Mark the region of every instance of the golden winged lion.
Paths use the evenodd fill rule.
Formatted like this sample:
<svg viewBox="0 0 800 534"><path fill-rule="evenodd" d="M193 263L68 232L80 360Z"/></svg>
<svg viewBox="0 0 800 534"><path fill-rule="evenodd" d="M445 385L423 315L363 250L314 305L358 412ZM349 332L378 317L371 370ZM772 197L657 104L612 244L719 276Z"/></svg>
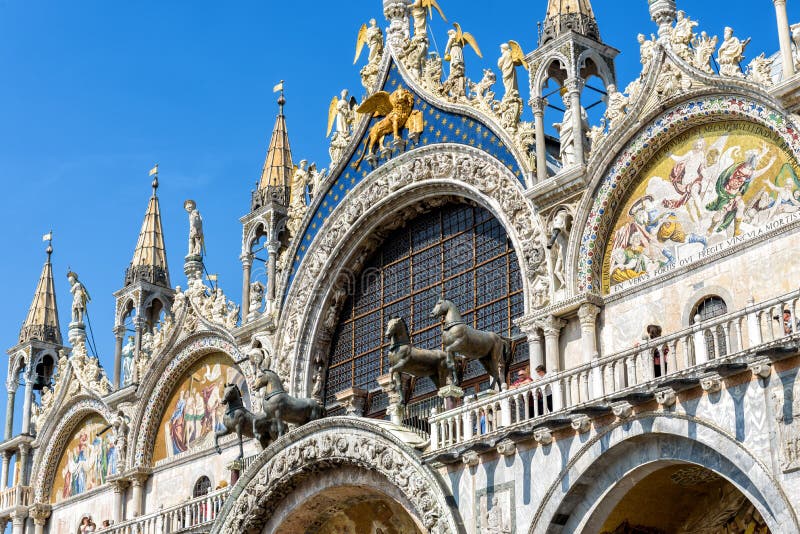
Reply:
<svg viewBox="0 0 800 534"><path fill-rule="evenodd" d="M368 114L372 117L384 117L370 128L362 154L353 167L358 167L366 155L374 153L377 144L378 149L384 149L383 140L391 132L397 140L401 139L401 131L408 126L412 133L421 133L424 128L424 122L420 110L413 110L414 100L412 93L403 87L398 87L394 92L378 91L361 104L356 111L361 114Z"/></svg>

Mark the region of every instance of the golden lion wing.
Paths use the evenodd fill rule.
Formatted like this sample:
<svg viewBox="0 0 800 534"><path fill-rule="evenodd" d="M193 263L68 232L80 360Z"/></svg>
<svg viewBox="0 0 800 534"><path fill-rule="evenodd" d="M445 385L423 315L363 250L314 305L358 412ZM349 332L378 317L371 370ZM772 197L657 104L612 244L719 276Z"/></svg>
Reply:
<svg viewBox="0 0 800 534"><path fill-rule="evenodd" d="M367 26L365 22L360 28L357 36L356 49L354 61L354 65L357 62L360 55L366 42Z"/></svg>
<svg viewBox="0 0 800 534"><path fill-rule="evenodd" d="M337 114L338 97L334 96L330 103L328 113L327 130L326 137L330 136L331 131Z"/></svg>
<svg viewBox="0 0 800 534"><path fill-rule="evenodd" d="M463 41L470 45L474 50L478 56L482 58L482 54L474 37L468 32L463 32L462 37Z"/></svg>
<svg viewBox="0 0 800 534"><path fill-rule="evenodd" d="M511 57L514 65L522 65L527 70L529 70L529 65L525 59L524 54L520 45L515 41L511 40L508 42L511 52Z"/></svg>
<svg viewBox="0 0 800 534"><path fill-rule="evenodd" d="M389 114L393 109L390 94L385 91L378 91L361 104L356 111L362 114L371 114L371 116L384 116Z"/></svg>
<svg viewBox="0 0 800 534"><path fill-rule="evenodd" d="M447 20L442 10L436 1L437 0L421 0L421 6L427 8L429 15L432 15L432 9L436 9L444 21L447 22Z"/></svg>

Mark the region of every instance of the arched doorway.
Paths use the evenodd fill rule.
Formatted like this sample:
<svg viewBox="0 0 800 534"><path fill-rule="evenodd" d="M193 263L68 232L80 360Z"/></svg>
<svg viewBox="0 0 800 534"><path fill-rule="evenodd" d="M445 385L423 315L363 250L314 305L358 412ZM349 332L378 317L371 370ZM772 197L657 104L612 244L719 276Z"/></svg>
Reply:
<svg viewBox="0 0 800 534"><path fill-rule="evenodd" d="M730 482L707 468L694 464L679 462L656 462L624 477L605 499L610 502L600 504L590 524L602 525L599 532L610 534L722 533L733 532L766 533L770 532L765 521L754 505Z"/></svg>

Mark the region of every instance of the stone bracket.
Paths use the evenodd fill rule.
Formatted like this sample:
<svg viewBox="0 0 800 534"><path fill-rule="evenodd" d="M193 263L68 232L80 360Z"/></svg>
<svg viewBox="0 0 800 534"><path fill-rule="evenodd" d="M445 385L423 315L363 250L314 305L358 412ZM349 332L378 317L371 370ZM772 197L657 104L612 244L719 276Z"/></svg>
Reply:
<svg viewBox="0 0 800 534"><path fill-rule="evenodd" d="M589 416L585 415L580 415L573 418L571 422L571 427L580 433L585 433L590 429L591 425L591 420Z"/></svg>
<svg viewBox="0 0 800 534"><path fill-rule="evenodd" d="M710 394L721 391L723 379L718 373L711 373L700 378L700 383L702 390Z"/></svg>
<svg viewBox="0 0 800 534"><path fill-rule="evenodd" d="M633 414L633 406L630 402L626 401L619 401L611 405L613 414L620 420L624 420L630 418Z"/></svg>
<svg viewBox="0 0 800 534"><path fill-rule="evenodd" d="M479 462L479 454L475 451L466 451L462 456L462 462L466 465L472 467L477 466Z"/></svg>
<svg viewBox="0 0 800 534"><path fill-rule="evenodd" d="M548 445L553 442L553 437L551 429L547 427L540 427L534 430L533 436L536 442L543 445Z"/></svg>
<svg viewBox="0 0 800 534"><path fill-rule="evenodd" d="M751 372L755 375L761 378L765 379L769 378L772 372L772 366L771 362L767 361L757 361L759 362L754 362L749 365Z"/></svg>
<svg viewBox="0 0 800 534"><path fill-rule="evenodd" d="M665 409L675 405L677 399L677 395L676 391L672 388L666 387L668 388L660 388L654 392L655 399L661 407Z"/></svg>
<svg viewBox="0 0 800 534"><path fill-rule="evenodd" d="M496 447L498 453L504 456L512 456L516 451L516 444L512 440L508 439L504 439L498 443Z"/></svg>

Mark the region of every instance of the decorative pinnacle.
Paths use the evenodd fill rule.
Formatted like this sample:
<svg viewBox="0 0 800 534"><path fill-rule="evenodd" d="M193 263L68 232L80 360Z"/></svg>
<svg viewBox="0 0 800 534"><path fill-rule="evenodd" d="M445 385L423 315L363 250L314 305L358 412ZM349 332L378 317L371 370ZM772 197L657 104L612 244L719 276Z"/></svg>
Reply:
<svg viewBox="0 0 800 534"><path fill-rule="evenodd" d="M279 114L283 116L283 107L286 102L284 95L284 80L282 80L273 88L273 92L280 92L277 102L279 106Z"/></svg>
<svg viewBox="0 0 800 534"><path fill-rule="evenodd" d="M159 164L157 162L149 172L149 176L153 176L153 180L151 184L153 189L153 196L155 196L159 184L158 179L158 168Z"/></svg>
<svg viewBox="0 0 800 534"><path fill-rule="evenodd" d="M53 233L51 229L48 233L43 236L43 241L47 241L48 243L48 247L47 245L46 252L48 257L47 262L49 263L53 251L52 242L52 237Z"/></svg>

